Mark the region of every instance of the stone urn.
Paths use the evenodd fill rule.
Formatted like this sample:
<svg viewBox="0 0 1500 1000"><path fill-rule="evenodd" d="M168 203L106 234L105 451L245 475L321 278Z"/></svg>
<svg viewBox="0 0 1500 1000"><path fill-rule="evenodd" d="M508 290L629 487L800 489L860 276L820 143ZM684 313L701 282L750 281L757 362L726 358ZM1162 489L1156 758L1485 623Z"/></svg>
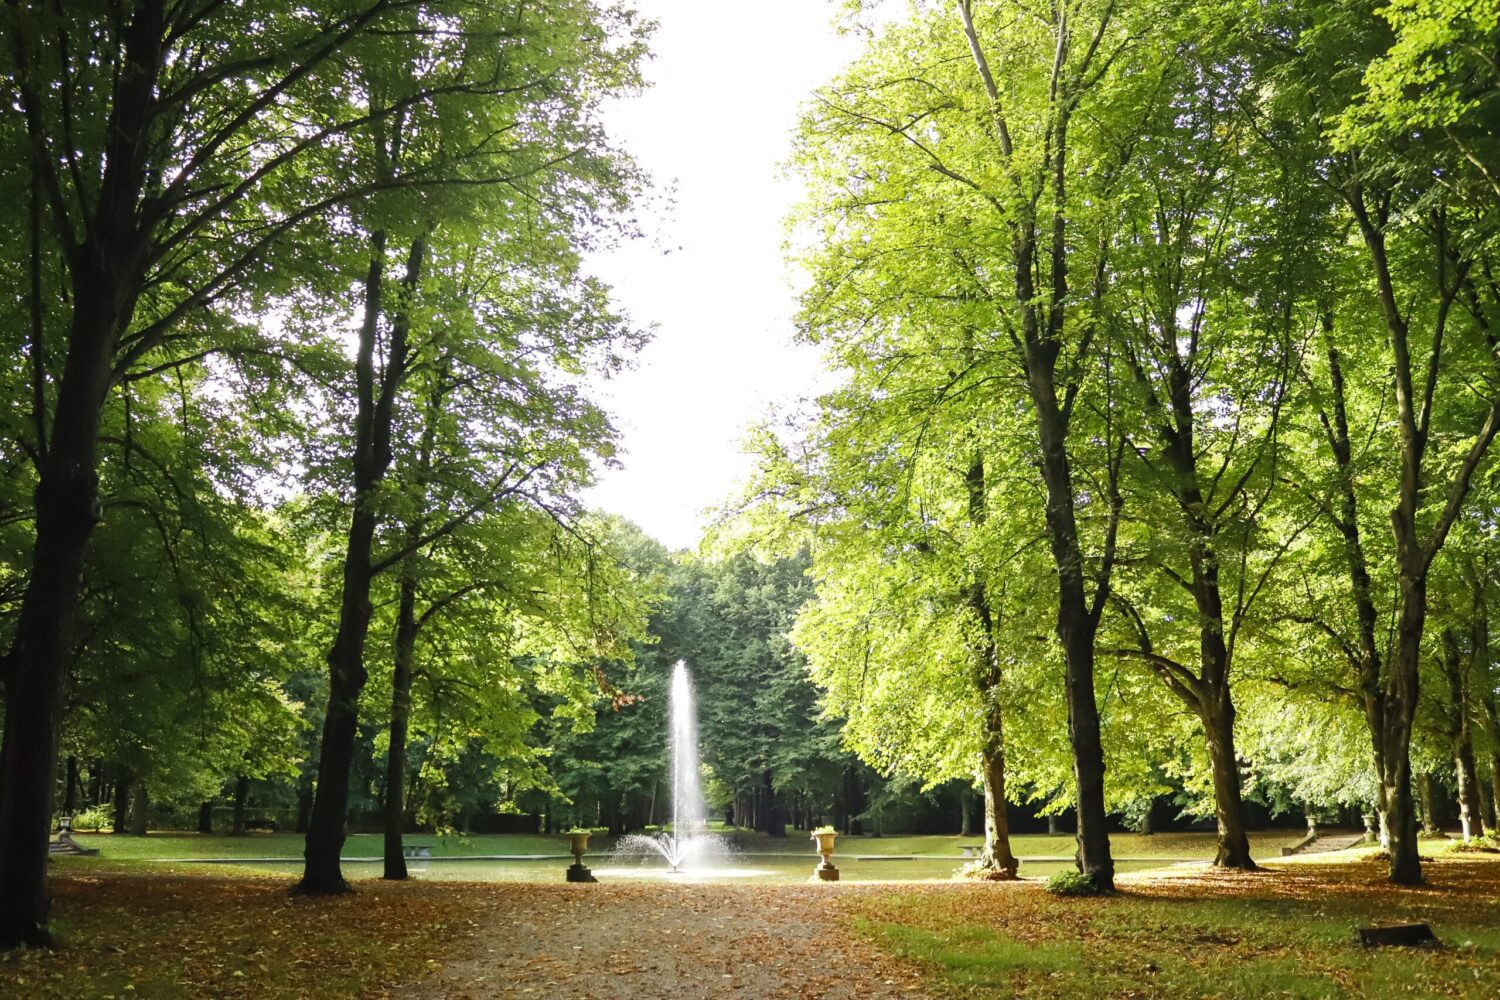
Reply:
<svg viewBox="0 0 1500 1000"><path fill-rule="evenodd" d="M815 868L814 879L820 881L839 881L839 871L831 862L837 838L837 832L831 828L820 828L811 834L810 839L816 843L816 849L821 861Z"/></svg>
<svg viewBox="0 0 1500 1000"><path fill-rule="evenodd" d="M587 849L590 833L585 830L577 830L569 832L570 846L570 852L574 858L574 863L566 869L566 882L593 883L597 881L588 867L583 864L582 859Z"/></svg>

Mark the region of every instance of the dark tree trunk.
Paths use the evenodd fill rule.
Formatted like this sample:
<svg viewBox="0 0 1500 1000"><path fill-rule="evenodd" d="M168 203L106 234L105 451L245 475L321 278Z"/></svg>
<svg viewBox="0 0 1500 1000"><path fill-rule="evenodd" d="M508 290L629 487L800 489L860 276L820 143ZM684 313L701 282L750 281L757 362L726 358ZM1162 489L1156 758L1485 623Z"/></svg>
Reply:
<svg viewBox="0 0 1500 1000"><path fill-rule="evenodd" d="M1241 783L1238 763L1234 748L1233 733L1235 712L1226 684L1223 688L1223 700L1209 707L1209 718L1204 722L1209 731L1208 743L1214 781L1218 842L1214 865L1252 871L1257 867L1251 857L1241 793Z"/></svg>
<svg viewBox="0 0 1500 1000"><path fill-rule="evenodd" d="M1154 810L1154 800L1147 802L1142 812L1137 827L1137 834L1149 836L1154 834L1153 816Z"/></svg>
<svg viewBox="0 0 1500 1000"><path fill-rule="evenodd" d="M1358 646L1349 658L1359 680L1359 701L1370 735L1373 767L1377 777L1376 804L1382 845L1389 847L1390 828L1384 779L1385 697L1383 683L1383 659L1377 633L1379 615L1374 602L1372 583L1361 535L1358 498L1354 488L1353 448L1347 414L1346 392L1341 355L1333 341L1334 317L1326 307L1321 316L1330 383L1331 414L1323 415L1324 432L1336 465L1339 502L1338 516L1328 516L1343 541L1345 560L1358 627Z"/></svg>
<svg viewBox="0 0 1500 1000"><path fill-rule="evenodd" d="M1049 813L1046 818L1047 822L1047 831L1048 835L1056 836L1061 834L1059 818L1055 813Z"/></svg>
<svg viewBox="0 0 1500 1000"><path fill-rule="evenodd" d="M1247 480L1241 476L1229 497L1207 503L1199 467L1194 389L1198 360L1194 353L1183 356L1174 324L1157 323L1154 333L1143 338L1139 347L1127 344L1124 357L1145 400L1164 464L1170 471L1166 487L1174 499L1188 540L1190 571L1188 575L1200 632L1197 670L1154 652L1144 620L1134 617L1144 657L1161 680L1200 719L1209 753L1215 798L1218 838L1215 866L1254 870L1250 855L1233 728L1235 716L1230 680L1233 624L1226 620L1221 585L1218 546L1220 524L1215 510L1225 510ZM1176 302L1162 312L1175 313ZM1245 611L1239 606L1235 619Z"/></svg>
<svg viewBox="0 0 1500 1000"><path fill-rule="evenodd" d="M131 785L131 777L127 770L121 768L117 770L115 784L113 790L113 816L112 835L125 835L128 831L129 808Z"/></svg>
<svg viewBox="0 0 1500 1000"><path fill-rule="evenodd" d="M627 832L624 815L619 795L611 795L607 800L608 831L611 836L618 837L622 836Z"/></svg>
<svg viewBox="0 0 1500 1000"><path fill-rule="evenodd" d="M393 645L392 705L386 775L387 792L384 813L384 878L401 881L407 877L402 838L406 798L406 749L409 725L416 639L421 625L416 613L417 582L412 561L417 557L415 551L401 563L397 621ZM436 438L447 390L445 372L427 398L420 445L417 451L413 484L418 514L407 523L405 534L408 547L415 550L423 535ZM413 262L408 271L408 287L414 283L414 268L421 264L414 247Z"/></svg>
<svg viewBox="0 0 1500 1000"><path fill-rule="evenodd" d="M250 786L250 780L248 776L241 775L237 778L234 790L231 833L232 836L243 836L247 834L246 821L248 797Z"/></svg>
<svg viewBox="0 0 1500 1000"><path fill-rule="evenodd" d="M149 808L150 804L148 788L144 781L137 780L133 786L132 802L130 812L130 835L144 837L148 832Z"/></svg>
<svg viewBox="0 0 1500 1000"><path fill-rule="evenodd" d="M958 797L958 805L960 829L958 833L959 837L970 837L972 833L972 796L968 787L964 787L959 790Z"/></svg>
<svg viewBox="0 0 1500 1000"><path fill-rule="evenodd" d="M402 837L407 733L409 720L414 648L417 631L415 611L416 582L407 570L402 573L394 650L394 664L392 684L392 705L386 775L386 800L384 810L384 879L401 880L407 878L407 868L403 852Z"/></svg>
<svg viewBox="0 0 1500 1000"><path fill-rule="evenodd" d="M355 418L354 499L344 561L343 588L338 628L329 656L330 686L320 749L317 790L306 840L304 876L295 891L306 894L333 894L348 891L340 866L348 808L348 794L358 720L358 700L368 677L363 658L372 611L369 595L375 572L372 551L378 516L374 505L376 491L392 462L391 442L395 397L405 376L408 354L409 315L404 309L393 319L386 361L377 386L375 356L380 325L386 239L383 231L372 234L372 255L365 287L365 307L356 366L357 413ZM410 293L419 286L426 241L419 237L412 244L404 281Z"/></svg>
<svg viewBox="0 0 1500 1000"><path fill-rule="evenodd" d="M1002 877L1013 878L1019 864L1012 852L1009 837L1006 794L1001 665L997 647L997 621L982 568L976 572L969 585L968 603L978 628L973 675L978 694L985 710L981 763L984 796L985 838L982 862ZM967 507L970 524L978 531L987 522L987 495L983 457L976 454L966 474Z"/></svg>
<svg viewBox="0 0 1500 1000"><path fill-rule="evenodd" d="M201 834L213 834L213 818L214 800L206 800L200 804L196 827L197 832Z"/></svg>
<svg viewBox="0 0 1500 1000"><path fill-rule="evenodd" d="M1390 882L1403 885L1416 885L1422 882L1415 813L1412 799L1410 749L1411 733L1418 701L1419 667L1422 634L1425 622L1427 580L1425 572L1415 577L1403 574L1400 590L1395 653L1386 694L1385 730L1382 746L1386 770L1383 782L1389 823Z"/></svg>
<svg viewBox="0 0 1500 1000"><path fill-rule="evenodd" d="M52 941L46 927L50 908L46 872L62 697L86 547L99 513L97 463L100 411L108 391L118 338L130 324L138 298L145 257L136 200L146 181L145 162L153 116L153 97L162 61L164 3L153 0L136 5L130 23L123 28L123 69L113 86L102 176L82 243L65 247L73 295L68 346L54 404L52 432L39 461L30 573L9 649L0 665L5 694L5 726L0 756L0 950L22 944L48 945ZM35 169L53 169L34 154ZM26 104L33 104L36 95L24 86Z"/></svg>
<svg viewBox="0 0 1500 1000"><path fill-rule="evenodd" d="M1448 685L1447 730L1455 765L1458 809L1462 836L1465 841L1484 834L1484 822L1478 794L1479 787L1470 720L1468 665L1460 648L1457 634L1451 628L1443 631L1443 648L1442 665Z"/></svg>
<svg viewBox="0 0 1500 1000"><path fill-rule="evenodd" d="M74 814L77 802L77 791L79 782L78 763L75 755L69 755L66 762L65 791L63 807L63 814L70 816Z"/></svg>
<svg viewBox="0 0 1500 1000"><path fill-rule="evenodd" d="M1433 786L1431 773L1423 771L1418 777L1421 808L1422 832L1429 837L1441 837L1441 820L1439 816L1435 792Z"/></svg>
<svg viewBox="0 0 1500 1000"><path fill-rule="evenodd" d="M1073 753L1077 816L1076 865L1102 892L1113 889L1114 866L1110 850L1104 794L1104 763L1100 723L1094 689L1095 636L1098 620L1087 602L1082 572L1083 556L1077 533L1070 462L1066 452L1066 426L1054 396L1051 371L1039 371L1031 377L1033 399L1036 405L1043 474L1046 486L1046 520L1059 589L1057 632L1064 654L1064 677L1070 742Z"/></svg>
<svg viewBox="0 0 1500 1000"><path fill-rule="evenodd" d="M313 801L313 788L310 779L303 779L299 784L297 796L297 810L294 832L305 834L309 826Z"/></svg>

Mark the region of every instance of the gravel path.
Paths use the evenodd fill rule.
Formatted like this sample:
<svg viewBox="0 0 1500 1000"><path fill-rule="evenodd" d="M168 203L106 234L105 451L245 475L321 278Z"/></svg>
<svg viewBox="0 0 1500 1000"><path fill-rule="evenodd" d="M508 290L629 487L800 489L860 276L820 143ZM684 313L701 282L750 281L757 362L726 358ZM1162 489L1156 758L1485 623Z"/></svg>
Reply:
<svg viewBox="0 0 1500 1000"><path fill-rule="evenodd" d="M887 1000L924 997L917 977L844 929L837 896L880 890L876 887L821 885L791 886L651 884L495 885L498 905L489 927L482 928L472 954L449 960L435 977L397 994L406 1000L544 997L565 1000L744 998L805 998L811 1000Z"/></svg>

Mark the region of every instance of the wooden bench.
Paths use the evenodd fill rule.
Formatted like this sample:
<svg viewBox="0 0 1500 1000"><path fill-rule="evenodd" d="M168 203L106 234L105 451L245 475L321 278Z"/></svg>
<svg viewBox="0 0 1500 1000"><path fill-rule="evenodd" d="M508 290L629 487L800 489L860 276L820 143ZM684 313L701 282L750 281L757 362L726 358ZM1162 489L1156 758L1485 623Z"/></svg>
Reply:
<svg viewBox="0 0 1500 1000"><path fill-rule="evenodd" d="M431 845L403 845L403 858L410 860L431 860Z"/></svg>
<svg viewBox="0 0 1500 1000"><path fill-rule="evenodd" d="M972 858L976 858L980 856L985 848L982 843L977 845L960 845L959 848L963 857Z"/></svg>

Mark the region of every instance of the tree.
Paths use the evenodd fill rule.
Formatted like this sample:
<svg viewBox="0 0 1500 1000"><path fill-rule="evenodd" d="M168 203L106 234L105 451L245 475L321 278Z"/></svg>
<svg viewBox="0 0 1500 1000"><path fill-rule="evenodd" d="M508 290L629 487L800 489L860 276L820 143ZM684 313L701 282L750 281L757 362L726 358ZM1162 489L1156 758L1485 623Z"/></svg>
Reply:
<svg viewBox="0 0 1500 1000"><path fill-rule="evenodd" d="M1360 656L1361 679L1379 757L1391 855L1390 880L1401 885L1421 882L1411 787L1410 745L1418 704L1430 572L1469 496L1470 487L1500 427L1500 395L1489 389L1473 392L1452 373L1473 367L1492 383L1496 375L1490 315L1500 304L1493 284L1483 279L1489 237L1481 221L1488 201L1475 201L1469 188L1444 183L1444 173L1455 161L1417 116L1402 117L1397 128L1335 130L1316 157L1307 165L1337 196L1359 240L1359 285L1329 307L1330 327L1370 308L1383 327L1394 384L1394 466L1388 494L1393 500L1394 639L1385 657ZM1299 56L1279 59L1271 105L1279 121L1357 121L1370 102L1362 79L1366 65L1380 64L1394 44L1386 25L1363 3L1334 3L1303 6L1263 27L1293 41ZM1451 85L1452 62L1429 64L1440 89ZM1356 595L1366 590L1355 548L1349 548Z"/></svg>
<svg viewBox="0 0 1500 1000"><path fill-rule="evenodd" d="M0 899L0 947L47 943L46 844L60 708L85 551L101 512L98 495L100 413L108 397L132 373L157 370L209 354L280 353L257 332L232 321L232 300L296 262L279 256L293 236L316 232L330 212L370 189L365 178L318 168L352 133L398 111L349 100L333 67L356 40L400 41L393 18L411 11L468 5L392 0L334 0L292 7L264 0L227 6L215 0L138 0L124 5L89 1L70 4L9 4L5 9L5 78L25 125L25 163L46 212L33 223L34 241L65 264L67 297L60 301L33 296L37 332L56 326L60 352L33 342L36 491L31 567L3 671L7 715L0 759ZM453 84L443 73L432 73L421 96Z"/></svg>
<svg viewBox="0 0 1500 1000"><path fill-rule="evenodd" d="M538 384L544 362L576 369L593 362L608 371L628 333L587 294L580 310L562 294L579 279L576 260L580 247L625 203L637 178L631 166L611 150L593 117L597 102L634 85L641 39L629 35L628 16L583 2L541 10L469 8L440 25L416 10L408 12L401 46L378 46L353 65L353 81L382 112L366 129L369 145L358 150L369 188L429 191L420 203L377 197L358 206L359 241L367 244L368 267L353 296L362 314L354 367L349 506L338 629L329 653L330 688L300 893L335 893L347 890L339 865L361 694L369 674L365 663L374 579L473 518L513 500L560 512L569 492L583 480L576 466L609 435L601 416L569 388L528 399L507 391L488 414L493 430L471 441L462 466L465 479L431 521L407 520L407 536L380 550L385 481L396 454L396 428L404 396L419 365L493 350L515 366L514 382ZM509 294L525 301L516 287L485 288L482 273L449 276L482 300L474 318L442 325L466 305L458 295L434 299L425 272L445 253L461 260L466 246L475 269L503 262L535 275L538 287L529 305L550 307L533 329L511 329ZM439 413L448 401L430 386L418 404L456 433L474 430ZM486 379L507 385L501 362L493 357L478 364ZM615 51L600 44L611 28L625 30L631 41ZM404 259L398 285L386 288L392 258ZM556 448L560 431L581 435L573 450ZM501 50L485 47L497 34L521 43ZM510 145L497 138L511 133L525 139Z"/></svg>

